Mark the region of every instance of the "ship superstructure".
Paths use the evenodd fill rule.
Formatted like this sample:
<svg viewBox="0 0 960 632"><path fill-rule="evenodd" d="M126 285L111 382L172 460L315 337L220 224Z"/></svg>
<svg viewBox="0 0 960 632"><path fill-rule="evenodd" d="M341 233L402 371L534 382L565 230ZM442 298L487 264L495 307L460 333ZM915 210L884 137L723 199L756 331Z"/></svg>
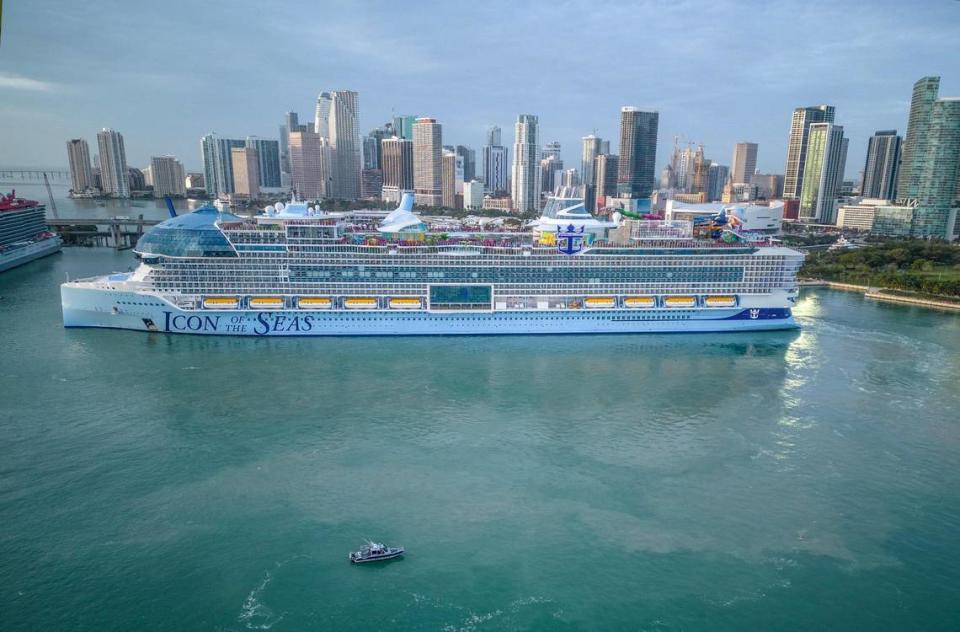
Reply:
<svg viewBox="0 0 960 632"><path fill-rule="evenodd" d="M0 196L0 272L18 266L59 251L62 246L62 240L48 229L46 222L45 206L36 201L18 198L14 190L10 194Z"/></svg>
<svg viewBox="0 0 960 632"><path fill-rule="evenodd" d="M408 196L393 213L360 212L324 215L299 202L273 207L249 219L208 207L162 222L141 238L135 249L141 264L133 271L62 284L64 326L87 326L204 334L269 335L350 335L618 333L779 329L796 327L790 311L797 294L796 274L804 256L771 240L726 232L717 239L696 239L690 222L591 218L578 198L551 198L542 218L525 232L439 232L412 211L412 198Z"/></svg>

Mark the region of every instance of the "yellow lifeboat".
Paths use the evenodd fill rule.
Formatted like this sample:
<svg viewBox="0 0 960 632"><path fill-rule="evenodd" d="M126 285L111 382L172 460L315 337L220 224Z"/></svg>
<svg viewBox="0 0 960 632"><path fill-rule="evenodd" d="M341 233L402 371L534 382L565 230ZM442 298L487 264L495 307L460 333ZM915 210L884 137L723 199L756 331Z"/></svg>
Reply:
<svg viewBox="0 0 960 632"><path fill-rule="evenodd" d="M236 309L239 305L239 299L235 296L214 296L212 297L204 297L203 302L203 307L207 309Z"/></svg>
<svg viewBox="0 0 960 632"><path fill-rule="evenodd" d="M284 299L281 297L258 296L256 297L250 297L249 304L251 308L260 309L280 309L285 306Z"/></svg>
<svg viewBox="0 0 960 632"><path fill-rule="evenodd" d="M707 296L705 299L705 305L708 307L731 307L735 306L737 301L735 296Z"/></svg>
<svg viewBox="0 0 960 632"><path fill-rule="evenodd" d="M332 306L332 300L328 297L316 297L302 296L298 298L298 306L302 309L330 309Z"/></svg>
<svg viewBox="0 0 960 632"><path fill-rule="evenodd" d="M422 305L420 299L415 297L392 297L389 302L390 309L419 309Z"/></svg>
<svg viewBox="0 0 960 632"><path fill-rule="evenodd" d="M610 308L615 306L616 302L614 297L606 296L596 296L592 297L588 297L584 299L584 303L587 308Z"/></svg>
<svg viewBox="0 0 960 632"><path fill-rule="evenodd" d="M670 308L681 308L694 307L696 304L696 298L693 296L669 296L664 299L664 305Z"/></svg>
<svg viewBox="0 0 960 632"><path fill-rule="evenodd" d="M656 301L654 297L650 296L630 296L624 298L623 302L625 307L630 308L651 308L656 306Z"/></svg>
<svg viewBox="0 0 960 632"><path fill-rule="evenodd" d="M377 299L373 297L352 297L344 299L344 307L348 309L375 309L378 304Z"/></svg>

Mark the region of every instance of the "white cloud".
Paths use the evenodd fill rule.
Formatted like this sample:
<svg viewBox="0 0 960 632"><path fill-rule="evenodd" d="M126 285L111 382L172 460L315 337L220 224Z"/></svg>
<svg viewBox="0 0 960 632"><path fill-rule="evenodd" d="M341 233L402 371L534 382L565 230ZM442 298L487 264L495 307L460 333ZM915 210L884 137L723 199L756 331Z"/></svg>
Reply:
<svg viewBox="0 0 960 632"><path fill-rule="evenodd" d="M0 88L19 90L47 92L55 91L57 88L57 84L38 80L10 73L0 73Z"/></svg>

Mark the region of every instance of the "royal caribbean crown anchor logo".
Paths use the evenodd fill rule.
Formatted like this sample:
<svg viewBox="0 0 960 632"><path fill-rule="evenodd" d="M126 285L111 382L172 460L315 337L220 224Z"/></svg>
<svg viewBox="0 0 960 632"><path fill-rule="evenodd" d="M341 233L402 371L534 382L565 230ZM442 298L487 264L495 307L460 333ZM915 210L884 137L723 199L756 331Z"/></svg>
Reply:
<svg viewBox="0 0 960 632"><path fill-rule="evenodd" d="M578 230L573 224L569 224L565 229L562 226L558 226L556 239L558 252L568 255L573 255L582 251L584 243L584 232L585 226L580 226Z"/></svg>

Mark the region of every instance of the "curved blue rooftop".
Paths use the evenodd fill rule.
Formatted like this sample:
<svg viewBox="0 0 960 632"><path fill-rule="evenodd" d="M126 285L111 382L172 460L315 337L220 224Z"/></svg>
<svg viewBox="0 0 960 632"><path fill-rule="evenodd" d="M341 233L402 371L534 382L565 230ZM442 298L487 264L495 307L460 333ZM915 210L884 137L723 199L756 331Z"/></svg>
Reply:
<svg viewBox="0 0 960 632"><path fill-rule="evenodd" d="M211 206L205 205L190 213L168 219L155 226L147 233L140 238L134 250L138 253L146 255L159 255L181 257L236 257L236 253L226 238L216 225L216 221L241 221L243 219L231 213L223 213Z"/></svg>

